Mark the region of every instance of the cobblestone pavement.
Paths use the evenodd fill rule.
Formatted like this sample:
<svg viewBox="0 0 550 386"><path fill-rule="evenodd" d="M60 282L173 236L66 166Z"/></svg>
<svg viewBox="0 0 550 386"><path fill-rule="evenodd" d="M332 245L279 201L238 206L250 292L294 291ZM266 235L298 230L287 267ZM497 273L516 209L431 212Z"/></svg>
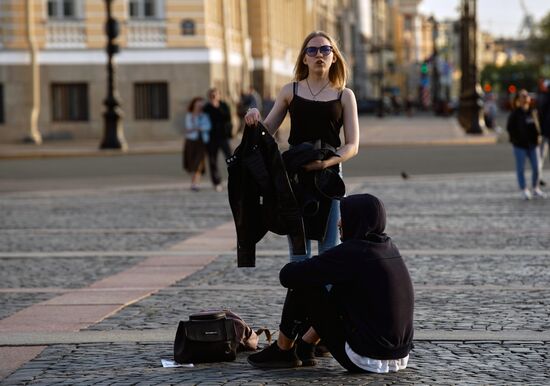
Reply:
<svg viewBox="0 0 550 386"><path fill-rule="evenodd" d="M415 344L408 368L398 373L357 375L347 373L331 358L320 358L318 367L284 370L265 371L252 368L246 361L246 353L239 354L236 362L197 365L193 368L159 369L160 357L171 357L172 345L167 343L100 344L64 345L50 347L37 359L26 365L6 380L5 385L23 384L36 385L106 385L110 384L123 385L284 385L405 385L464 385L481 384L485 385L522 384L539 385L548 384L547 348L540 343L502 343L420 342Z"/></svg>
<svg viewBox="0 0 550 386"><path fill-rule="evenodd" d="M27 306L53 297L52 293L40 293L42 288L81 288L101 279L126 269L143 260L142 256L131 255L131 251L160 251L181 240L231 220L231 214L224 196L208 189L199 195L193 194L182 187L171 186L171 188L113 189L24 193L8 193L0 196L0 279L2 290L11 289L9 294L0 292L2 303L1 317L5 317ZM130 256L94 256L94 251L99 254L107 252L128 252ZM34 293L17 294L13 292L16 288L37 289ZM14 252L24 256L19 258L5 257ZM87 256L79 257L78 252L88 252Z"/></svg>
<svg viewBox="0 0 550 386"><path fill-rule="evenodd" d="M520 201L512 173L495 174L418 177L407 180L381 177L349 180L354 192L370 192L384 200L388 214L388 231L402 251L412 276L416 295L415 323L417 332L424 331L429 335L415 342L408 368L396 374L351 375L343 371L333 359L324 357L316 368L269 371L256 370L246 363L246 353L242 353L235 362L198 365L193 368L164 369L160 365L160 358L172 358L172 342L153 342L54 344L2 381L6 385L94 384L141 385L157 384L208 385L269 384L376 384L454 385L489 384L546 385L550 383L549 341L511 338L511 333L550 331L550 237L550 200ZM34 303L49 299L67 288L79 288L132 266L144 258L138 251L159 251L182 239L231 220L225 196L209 191L194 194L176 187L100 191L10 194L0 196L0 210L7 215L0 218L0 297L2 318ZM278 283L278 270L287 261L285 237L270 234L258 245L257 268L238 269L234 252L226 251L211 263L184 279L120 310L115 314L88 328L93 331L172 329L191 312L207 308L227 307L240 314L251 326L276 329L285 293ZM444 339L445 333L457 331L487 333L487 339L459 340ZM438 339L429 338L430 331L440 331ZM488 338L492 332L499 332L499 338ZM86 257L77 251L91 252ZM18 251L22 256L9 256Z"/></svg>

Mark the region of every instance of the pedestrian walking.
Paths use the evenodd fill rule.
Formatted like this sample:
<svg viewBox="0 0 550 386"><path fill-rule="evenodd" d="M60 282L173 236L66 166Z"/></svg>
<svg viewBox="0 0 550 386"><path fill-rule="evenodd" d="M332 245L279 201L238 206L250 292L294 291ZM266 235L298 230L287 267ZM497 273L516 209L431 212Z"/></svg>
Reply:
<svg viewBox="0 0 550 386"><path fill-rule="evenodd" d="M228 104L221 99L219 90L215 88L211 88L208 92L208 102L204 107L203 111L208 115L211 123L210 139L207 147L210 175L215 190L219 192L223 190L222 185L222 179L218 167L218 153L221 150L227 159L231 156L231 151L229 143L229 139L232 135L232 128L231 113Z"/></svg>
<svg viewBox="0 0 550 386"><path fill-rule="evenodd" d="M539 188L539 146L541 142L541 136L537 113L530 105L531 99L527 91L523 89L520 90L513 103L514 108L508 117L507 128L509 139L513 146L516 168L516 175L522 198L530 200L533 196L543 198L547 195ZM528 158L531 166L532 188L532 192L527 188L525 178L525 159Z"/></svg>
<svg viewBox="0 0 550 386"><path fill-rule="evenodd" d="M243 131L246 124L244 118L249 109L253 108L257 108L262 115L263 111L263 102L261 97L257 91L255 90L253 86L249 86L248 90L241 93L241 95L238 106L238 113L240 120L240 124L238 129L238 133L241 133Z"/></svg>
<svg viewBox="0 0 550 386"><path fill-rule="evenodd" d="M550 89L548 86L548 81L542 78L539 83L539 89L537 95L537 108L539 115L539 120L541 128L542 140L539 149L540 154L539 165L539 178L541 187L546 185L546 183L543 179L543 174L544 163L547 157L549 157L550 143Z"/></svg>
<svg viewBox="0 0 550 386"><path fill-rule="evenodd" d="M485 125L490 129L496 129L496 124L495 120L496 120L497 109L496 100L494 94L488 93L486 97L483 108L484 110L484 117Z"/></svg>
<svg viewBox="0 0 550 386"><path fill-rule="evenodd" d="M344 198L340 204L342 218L340 224L342 244L304 261L287 263L282 269L279 276L282 285L288 289L282 313L278 340L260 352L249 356L248 362L258 368L285 368L315 365L314 346L320 336L333 356L347 371L384 373L404 369L407 365L413 337L413 322L414 292L409 273L397 247L385 233L386 215L382 201L369 194L358 194ZM311 327L302 337L298 335L305 327ZM333 285L329 292L325 286L329 284Z"/></svg>
<svg viewBox="0 0 550 386"><path fill-rule="evenodd" d="M185 138L182 157L184 170L191 174L191 190L198 191L201 177L205 169L206 147L209 141L209 134L211 127L211 123L209 117L203 112L204 98L200 97L194 97L189 104L185 118Z"/></svg>
<svg viewBox="0 0 550 386"><path fill-rule="evenodd" d="M323 148L334 150L330 158L307 163L302 167L305 172L313 172L331 168L337 173L341 172L340 164L357 155L359 140L359 127L356 100L353 91L345 87L347 76L347 65L334 39L325 32L317 31L309 34L305 39L296 61L294 72L294 81L283 86L276 99L273 107L263 122L271 135L276 134L288 111L290 115L291 125L288 141L291 148L305 143L318 144ZM318 241L318 252L321 253L337 245L339 241L337 227L337 223L340 216L338 201L333 199L329 204L328 214L322 224L326 230ZM245 123L254 126L261 120L261 115L257 108L251 108L245 116ZM295 255L290 251L290 261L297 261L311 257L311 239L306 241L306 255ZM344 145L340 139L340 129L344 127ZM308 230L306 224L306 235Z"/></svg>

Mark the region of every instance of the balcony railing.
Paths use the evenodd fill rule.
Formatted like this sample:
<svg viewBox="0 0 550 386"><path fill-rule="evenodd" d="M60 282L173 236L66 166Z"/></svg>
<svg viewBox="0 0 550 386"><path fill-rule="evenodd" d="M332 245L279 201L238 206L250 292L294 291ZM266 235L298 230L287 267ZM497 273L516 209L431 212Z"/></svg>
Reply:
<svg viewBox="0 0 550 386"><path fill-rule="evenodd" d="M128 36L127 43L129 47L164 47L166 44L166 23L162 20L129 20L127 24Z"/></svg>
<svg viewBox="0 0 550 386"><path fill-rule="evenodd" d="M46 48L84 48L86 45L86 38L85 23L73 20L48 20L46 23Z"/></svg>

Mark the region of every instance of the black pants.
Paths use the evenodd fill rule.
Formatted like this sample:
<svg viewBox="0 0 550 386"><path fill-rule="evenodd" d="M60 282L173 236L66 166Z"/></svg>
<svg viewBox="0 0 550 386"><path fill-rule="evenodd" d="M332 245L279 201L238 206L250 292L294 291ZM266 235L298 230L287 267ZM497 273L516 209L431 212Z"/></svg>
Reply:
<svg viewBox="0 0 550 386"><path fill-rule="evenodd" d="M324 287L317 287L311 288L289 289L285 301L281 318L280 331L286 336L291 339L295 339L298 335L304 334L311 325L313 327L334 358L346 369L351 372L366 372L357 366L350 360L345 351L345 331L343 318L329 291Z"/></svg>
<svg viewBox="0 0 550 386"><path fill-rule="evenodd" d="M227 159L231 156L231 151L227 137L222 139L211 139L207 146L208 157L210 174L213 185L217 185L221 183L221 178L218 167L218 153L220 148Z"/></svg>

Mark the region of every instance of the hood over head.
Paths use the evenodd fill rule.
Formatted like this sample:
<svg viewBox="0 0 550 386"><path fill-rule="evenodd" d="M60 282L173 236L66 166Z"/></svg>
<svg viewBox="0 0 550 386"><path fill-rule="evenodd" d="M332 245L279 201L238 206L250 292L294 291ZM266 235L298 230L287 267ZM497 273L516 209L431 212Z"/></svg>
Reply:
<svg viewBox="0 0 550 386"><path fill-rule="evenodd" d="M370 194L356 194L341 199L340 203L342 230L342 241L346 241L354 239L359 239L363 240L367 238L367 235L374 235L385 236L384 232L386 224L386 212L383 203L376 197Z"/></svg>

